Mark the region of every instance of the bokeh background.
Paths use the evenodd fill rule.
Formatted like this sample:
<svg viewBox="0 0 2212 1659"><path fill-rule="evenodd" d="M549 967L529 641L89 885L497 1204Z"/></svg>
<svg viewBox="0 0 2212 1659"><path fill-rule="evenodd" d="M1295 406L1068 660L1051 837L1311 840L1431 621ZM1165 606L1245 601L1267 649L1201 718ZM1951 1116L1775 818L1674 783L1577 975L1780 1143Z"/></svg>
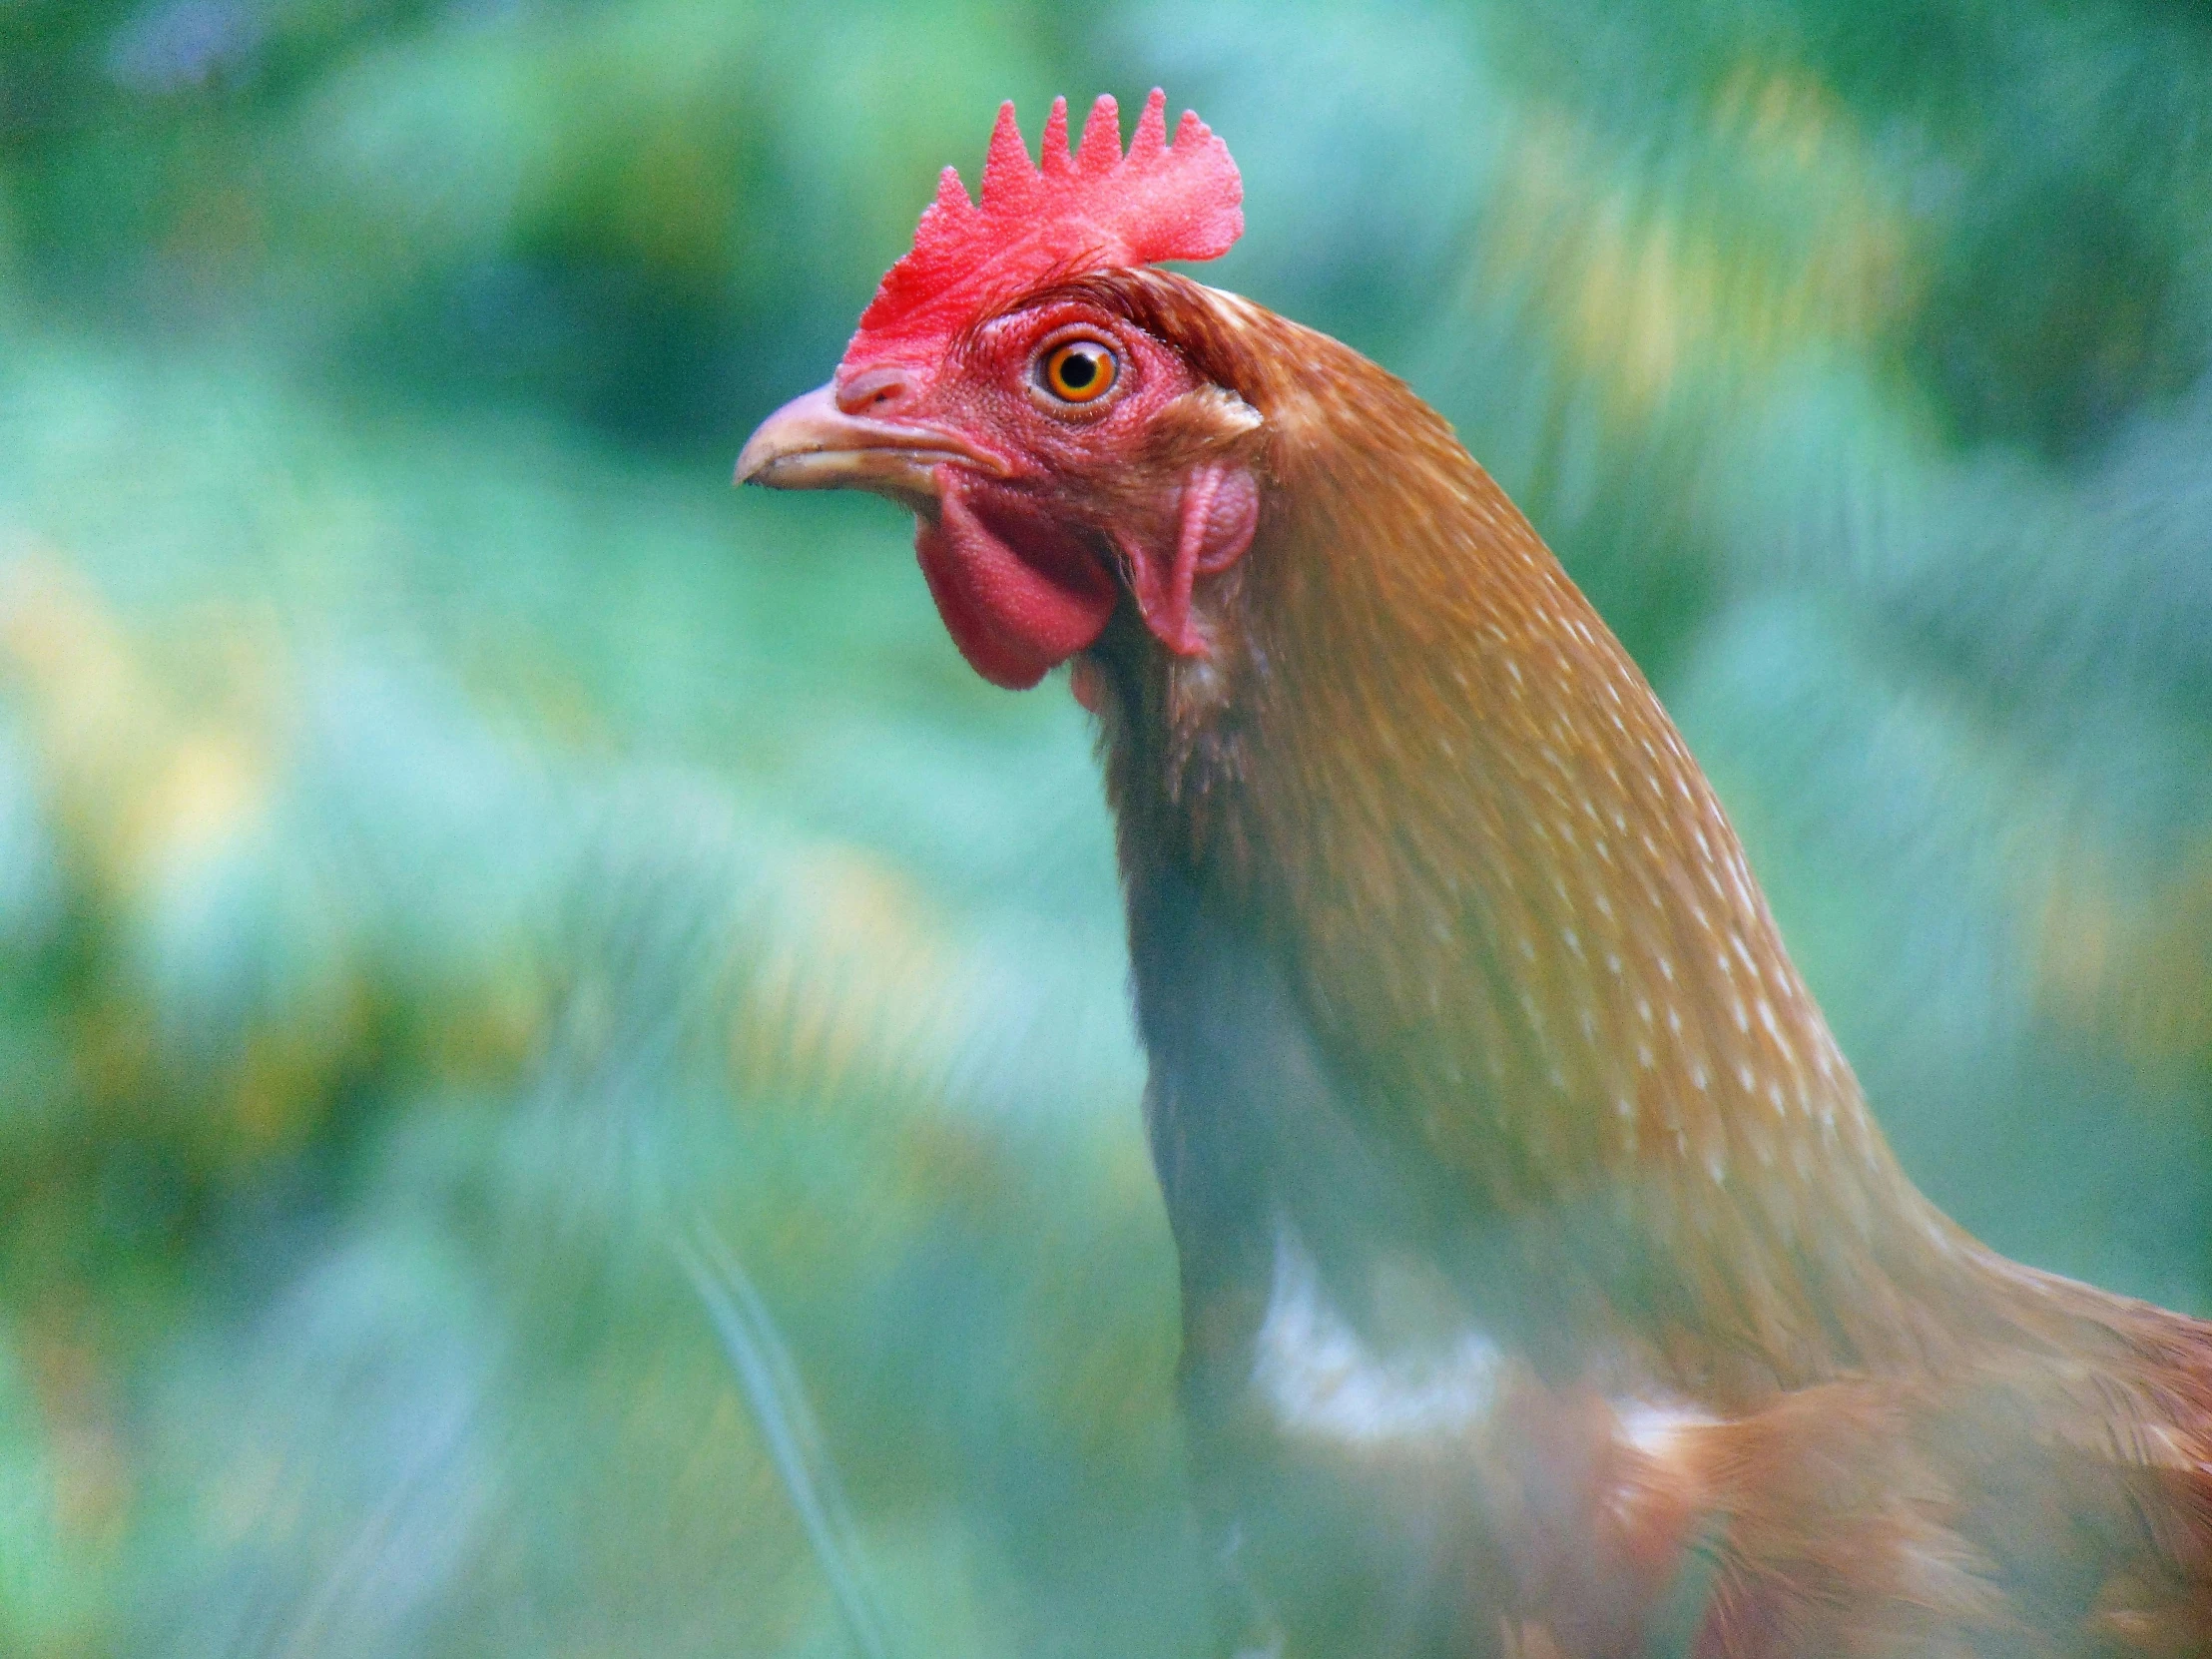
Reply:
<svg viewBox="0 0 2212 1659"><path fill-rule="evenodd" d="M2186 0L1759 0L1131 4L708 0L0 0L0 1654L34 1656L1116 1655L1195 1652L1197 1588L1180 1517L1172 1257L1141 1144L1109 839L1082 718L1060 687L1009 698L963 669L928 606L899 516L878 502L732 494L734 451L768 408L820 380L948 160L974 178L995 103L1165 88L1224 133L1246 171L1250 235L1208 277L1345 337L1416 383L1523 504L1658 683L1741 827L1791 942L1916 1178L1972 1229L2025 1259L2198 1311L2212 1309L2212 17Z"/></svg>

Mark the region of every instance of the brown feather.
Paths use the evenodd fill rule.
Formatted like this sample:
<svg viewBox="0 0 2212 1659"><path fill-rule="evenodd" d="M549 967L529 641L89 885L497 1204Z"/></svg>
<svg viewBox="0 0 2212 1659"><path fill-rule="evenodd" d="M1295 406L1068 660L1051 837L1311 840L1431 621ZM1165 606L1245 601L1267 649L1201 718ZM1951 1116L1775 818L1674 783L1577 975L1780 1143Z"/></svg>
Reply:
<svg viewBox="0 0 2212 1659"><path fill-rule="evenodd" d="M1643 678L1522 516L1409 388L1335 341L1173 275L1138 271L1070 284L1152 332L1265 418L1251 457L1264 486L1261 527L1248 556L1198 595L1210 656L1172 657L1122 618L1084 668L1101 684L1109 781L1133 902L1178 870L1273 953L1328 1061L1377 1115L1377 1135L1447 1172L1458 1203L1508 1241L1507 1331L1533 1368L1513 1389L1517 1443L1438 1452L1487 1506L1502 1564L1468 1582L1510 1586L1483 1641L1509 1652L1623 1653L1696 1543L1714 1562L1693 1651L1702 1655L2212 1654L2212 1328L2003 1262L1949 1223L1906 1180L1783 943L1720 804ZM1657 1464L1621 1453L1598 1374L1628 1376L1703 1412ZM1536 1481L1566 1467L1594 1494L1576 1523L1528 1520Z"/></svg>

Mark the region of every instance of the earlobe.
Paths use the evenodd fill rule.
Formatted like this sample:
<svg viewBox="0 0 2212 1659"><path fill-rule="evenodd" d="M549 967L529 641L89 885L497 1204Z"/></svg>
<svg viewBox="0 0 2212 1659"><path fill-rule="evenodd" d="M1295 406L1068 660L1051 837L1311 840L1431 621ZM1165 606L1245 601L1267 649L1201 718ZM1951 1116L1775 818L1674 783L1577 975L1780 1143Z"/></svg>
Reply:
<svg viewBox="0 0 2212 1659"><path fill-rule="evenodd" d="M1235 392L1223 386L1206 384L1183 393L1161 410L1155 424L1158 437L1191 447L1194 452L1247 453L1246 443L1267 424L1264 416Z"/></svg>
<svg viewBox="0 0 2212 1659"><path fill-rule="evenodd" d="M1147 626L1168 650L1187 657L1204 656L1210 643L1192 617L1192 595L1196 579L1228 568L1248 550L1258 527L1258 485L1249 469L1239 464L1215 462L1196 466L1186 478L1179 502L1175 542L1171 552L1134 545L1124 538L1116 537L1128 566L1132 590Z"/></svg>

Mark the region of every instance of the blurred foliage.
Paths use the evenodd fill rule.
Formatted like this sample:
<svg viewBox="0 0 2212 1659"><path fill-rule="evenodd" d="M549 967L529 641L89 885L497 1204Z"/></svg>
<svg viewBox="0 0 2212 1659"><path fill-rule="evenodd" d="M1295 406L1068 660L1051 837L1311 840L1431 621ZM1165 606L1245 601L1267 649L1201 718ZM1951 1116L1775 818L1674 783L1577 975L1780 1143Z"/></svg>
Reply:
<svg viewBox="0 0 2212 1659"><path fill-rule="evenodd" d="M854 1649L770 1446L801 1421L852 1516L851 1569L896 1655L1193 1652L1172 1395L1174 1266L1141 1145L1108 835L1077 711L975 683L941 637L892 514L868 503L731 498L721 480L753 419L822 376L947 160L973 174L994 103L1165 86L1227 135L1247 173L1251 235L1210 276L1342 335L1414 380L1525 505L1656 680L1737 816L1787 932L1915 1175L1964 1222L2015 1255L2186 1307L2212 1308L2212 24L2189 5L1787 0L1059 8L1012 0L775 8L748 0L5 0L0 5L0 1653L33 1655L834 1654ZM748 1393L678 1256L702 1238L743 1266L806 1396Z"/></svg>

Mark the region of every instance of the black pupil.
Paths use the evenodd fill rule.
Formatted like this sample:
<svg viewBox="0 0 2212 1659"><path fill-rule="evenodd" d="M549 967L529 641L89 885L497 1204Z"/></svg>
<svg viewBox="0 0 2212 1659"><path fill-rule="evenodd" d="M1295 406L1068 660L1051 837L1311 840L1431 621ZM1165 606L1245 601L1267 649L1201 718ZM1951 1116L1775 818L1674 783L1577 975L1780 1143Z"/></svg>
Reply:
<svg viewBox="0 0 2212 1659"><path fill-rule="evenodd" d="M1089 389L1103 369L1097 352L1086 348L1071 348L1063 354L1059 376L1068 389L1078 391Z"/></svg>

